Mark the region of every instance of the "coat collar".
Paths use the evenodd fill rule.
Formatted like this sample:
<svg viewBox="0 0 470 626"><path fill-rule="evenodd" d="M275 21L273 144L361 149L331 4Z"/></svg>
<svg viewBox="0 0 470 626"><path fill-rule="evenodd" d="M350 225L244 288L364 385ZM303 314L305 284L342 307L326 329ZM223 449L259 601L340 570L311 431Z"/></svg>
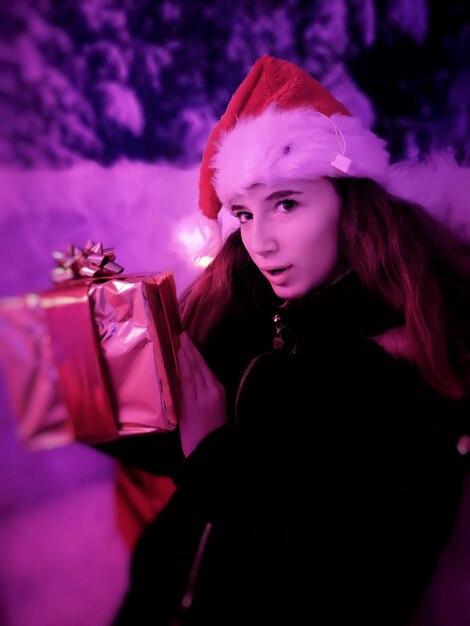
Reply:
<svg viewBox="0 0 470 626"><path fill-rule="evenodd" d="M404 324L404 317L364 287L358 275L353 269L349 269L333 282L311 291L304 297L294 301L286 301L276 308L272 315L280 318L277 322L273 320L275 333L281 324L280 334L287 347L302 337L329 338L333 335L339 337L358 335L372 336Z"/></svg>

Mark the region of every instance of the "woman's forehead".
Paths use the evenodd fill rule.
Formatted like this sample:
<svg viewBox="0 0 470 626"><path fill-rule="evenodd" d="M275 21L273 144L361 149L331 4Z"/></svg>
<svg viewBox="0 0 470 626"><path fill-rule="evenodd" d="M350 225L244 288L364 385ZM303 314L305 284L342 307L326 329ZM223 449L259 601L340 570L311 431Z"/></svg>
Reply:
<svg viewBox="0 0 470 626"><path fill-rule="evenodd" d="M235 195L231 200L230 205L240 204L245 200L252 198L269 200L287 196L288 195L294 195L303 193L308 190L312 189L327 182L323 179L318 178L313 180L298 180L284 181L277 184L254 183L241 193Z"/></svg>
<svg viewBox="0 0 470 626"><path fill-rule="evenodd" d="M301 194L302 192L296 185L280 186L272 186L260 184L257 184L254 190L251 186L245 193L236 195L231 201L230 205L233 207L241 204L252 199L269 201L280 198L284 198L291 195Z"/></svg>

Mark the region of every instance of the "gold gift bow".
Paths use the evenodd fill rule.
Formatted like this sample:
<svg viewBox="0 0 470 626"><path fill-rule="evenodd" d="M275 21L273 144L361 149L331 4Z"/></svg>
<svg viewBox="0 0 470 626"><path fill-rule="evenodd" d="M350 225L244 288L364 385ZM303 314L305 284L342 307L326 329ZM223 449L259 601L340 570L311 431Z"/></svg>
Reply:
<svg viewBox="0 0 470 626"><path fill-rule="evenodd" d="M54 251L52 255L58 266L52 270L51 275L53 283L60 283L70 280L80 278L103 277L119 274L125 269L121 266L114 262L116 257L114 247L104 248L101 242L95 243L90 239L86 244L84 249L72 243L65 252L58 251Z"/></svg>
<svg viewBox="0 0 470 626"><path fill-rule="evenodd" d="M55 290L42 294L41 303L46 313L46 320L52 340L52 345L59 372L59 382L63 398L68 410L70 426L78 440L87 440L88 427L91 423L98 433L116 434L118 430L108 387L101 365L101 357L88 298L89 281L82 279L114 276L123 272L124 268L115 262L115 247L104 248L102 243L88 240L83 248L71 243L65 251L54 251L52 255L58 266L51 271L52 281L57 285L67 284L66 292ZM63 314L65 310L74 324L74 332L65 326ZM73 420L71 415L78 415L80 419Z"/></svg>

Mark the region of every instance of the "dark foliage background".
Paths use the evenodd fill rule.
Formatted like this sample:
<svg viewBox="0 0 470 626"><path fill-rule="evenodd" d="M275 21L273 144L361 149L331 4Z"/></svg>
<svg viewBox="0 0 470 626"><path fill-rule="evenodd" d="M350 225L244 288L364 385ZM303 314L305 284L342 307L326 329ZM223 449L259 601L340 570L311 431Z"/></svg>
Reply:
<svg viewBox="0 0 470 626"><path fill-rule="evenodd" d="M90 159L106 165L122 158L152 162L165 160L179 165L193 165L199 160L209 130L254 61L265 52L299 63L364 116L366 122L387 139L394 159L451 145L460 161L469 157L470 97L470 4L465 0L308 0L240 0L236 3L213 0L11 0L0 7L0 162L21 167L65 167L79 160Z"/></svg>

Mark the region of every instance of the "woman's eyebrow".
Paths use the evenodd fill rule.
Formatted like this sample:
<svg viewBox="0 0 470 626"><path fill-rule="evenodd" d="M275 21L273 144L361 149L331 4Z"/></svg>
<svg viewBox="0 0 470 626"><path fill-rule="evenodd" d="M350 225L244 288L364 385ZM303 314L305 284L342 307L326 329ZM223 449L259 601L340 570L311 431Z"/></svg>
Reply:
<svg viewBox="0 0 470 626"><path fill-rule="evenodd" d="M300 195L304 193L302 191L286 190L281 190L272 193L265 198L265 201L287 197L293 195ZM233 212L245 209L244 205L230 205L230 210L233 214Z"/></svg>
<svg viewBox="0 0 470 626"><path fill-rule="evenodd" d="M281 198L292 195L299 195L303 193L302 191L284 190L280 190L282 191L278 191L274 192L265 198L265 200L269 201L270 200Z"/></svg>
<svg viewBox="0 0 470 626"><path fill-rule="evenodd" d="M229 208L232 213L234 213L237 211L245 209L246 208L242 205L231 205Z"/></svg>

